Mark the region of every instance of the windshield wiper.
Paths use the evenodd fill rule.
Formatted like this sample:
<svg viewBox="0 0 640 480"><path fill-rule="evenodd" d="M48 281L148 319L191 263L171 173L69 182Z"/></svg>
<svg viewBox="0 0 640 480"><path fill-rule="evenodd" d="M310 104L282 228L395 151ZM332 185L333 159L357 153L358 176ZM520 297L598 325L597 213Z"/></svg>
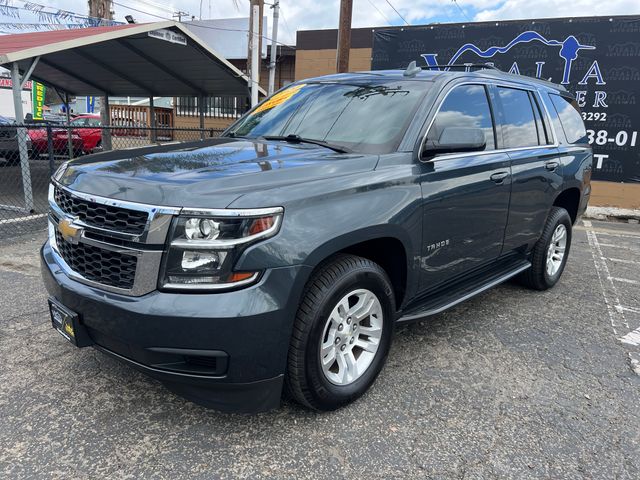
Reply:
<svg viewBox="0 0 640 480"><path fill-rule="evenodd" d="M238 135L234 132L229 132L228 134L223 137L230 138L247 138L247 137L239 135Z"/></svg>
<svg viewBox="0 0 640 480"><path fill-rule="evenodd" d="M317 145L325 147L335 151L339 153L350 153L350 150L344 147L335 145L319 140L309 139L301 137L296 134L290 134L286 136L267 136L261 137L267 140L286 141L290 143L305 143Z"/></svg>

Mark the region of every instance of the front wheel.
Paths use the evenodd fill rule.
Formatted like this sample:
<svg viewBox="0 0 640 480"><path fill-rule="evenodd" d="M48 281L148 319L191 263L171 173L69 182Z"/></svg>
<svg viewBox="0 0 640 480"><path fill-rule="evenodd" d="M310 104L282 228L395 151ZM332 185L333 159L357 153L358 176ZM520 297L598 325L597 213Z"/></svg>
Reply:
<svg viewBox="0 0 640 480"><path fill-rule="evenodd" d="M351 255L341 255L320 268L312 277L308 283L296 317L290 346L285 384L290 395L301 404L317 410L334 410L358 398L372 385L383 366L390 346L395 316L395 301L392 287L386 272L377 264L367 259Z"/></svg>
<svg viewBox="0 0 640 480"><path fill-rule="evenodd" d="M545 290L554 286L559 280L565 267L568 257L571 244L572 232L572 224L570 216L565 209L558 207L552 207L544 227L542 235L535 245L531 257L532 267L522 274L521 279L526 286L538 290Z"/></svg>

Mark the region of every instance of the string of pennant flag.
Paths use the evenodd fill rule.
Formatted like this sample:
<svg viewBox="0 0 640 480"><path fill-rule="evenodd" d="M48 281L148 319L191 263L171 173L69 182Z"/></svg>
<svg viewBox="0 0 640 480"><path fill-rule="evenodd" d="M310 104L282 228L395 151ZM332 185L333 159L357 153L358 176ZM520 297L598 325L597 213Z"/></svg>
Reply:
<svg viewBox="0 0 640 480"><path fill-rule="evenodd" d="M8 17L14 19L24 19L21 15L25 12L30 12L29 17L35 15L37 19L37 24L32 17L24 22L0 22L0 31L7 33L10 31L31 31L54 30L117 25L123 23L107 19L82 15L72 12L25 0L0 0L0 17Z"/></svg>

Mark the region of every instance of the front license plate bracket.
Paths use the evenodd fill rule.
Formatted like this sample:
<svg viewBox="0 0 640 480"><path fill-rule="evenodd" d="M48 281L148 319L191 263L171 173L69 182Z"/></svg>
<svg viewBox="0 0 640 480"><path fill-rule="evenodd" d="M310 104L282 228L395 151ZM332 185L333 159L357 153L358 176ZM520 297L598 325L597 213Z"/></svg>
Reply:
<svg viewBox="0 0 640 480"><path fill-rule="evenodd" d="M94 344L90 337L85 326L81 324L80 319L78 314L70 310L53 298L49 298L48 301L52 324L53 328L57 331L66 339L77 347L85 347Z"/></svg>

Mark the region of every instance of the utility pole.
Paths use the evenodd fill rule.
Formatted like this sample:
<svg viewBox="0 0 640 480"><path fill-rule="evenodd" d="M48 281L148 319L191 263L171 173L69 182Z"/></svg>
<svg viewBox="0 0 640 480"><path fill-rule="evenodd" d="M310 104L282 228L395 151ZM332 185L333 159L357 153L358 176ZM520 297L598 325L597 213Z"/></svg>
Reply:
<svg viewBox="0 0 640 480"><path fill-rule="evenodd" d="M279 0L274 0L273 9L273 19L272 34L270 55L269 72L268 93L269 95L273 94L275 87L276 60L277 52L277 37L278 31L279 9Z"/></svg>
<svg viewBox="0 0 640 480"><path fill-rule="evenodd" d="M88 0L89 12L89 16L109 20L113 18L113 9L112 0Z"/></svg>
<svg viewBox="0 0 640 480"><path fill-rule="evenodd" d="M101 136L101 142L103 150L111 150L112 146L110 126L111 122L108 96L105 95L100 98L101 109L100 107L100 113L102 129ZM108 20L113 20L113 15L112 0L88 0L89 11L89 15L92 16ZM71 144L71 130L69 127L68 132L68 143ZM68 96L67 99L67 117L69 122L69 109Z"/></svg>
<svg viewBox="0 0 640 480"><path fill-rule="evenodd" d="M261 44L263 33L263 22L262 22L264 6L264 0L250 0L249 36L248 41L247 74L252 84L252 107L257 103L257 96L255 103L253 100L253 88L255 83L257 95L257 91L260 73ZM256 62L255 67L253 54L254 50L256 54Z"/></svg>
<svg viewBox="0 0 640 480"><path fill-rule="evenodd" d="M341 0L337 46L337 58L336 67L337 73L343 73L349 71L349 57L351 41L351 28L352 18L353 0Z"/></svg>
<svg viewBox="0 0 640 480"><path fill-rule="evenodd" d="M174 14L173 12L172 18L176 19L177 17L177 21L180 22L182 21L182 17L184 16L188 16L189 14L186 12L178 10Z"/></svg>
<svg viewBox="0 0 640 480"><path fill-rule="evenodd" d="M259 13L259 6L252 2L251 9L252 7L251 24L249 42L250 64L249 78L251 83L251 108L258 104L258 96L259 76L260 72L259 65L260 54L259 29L258 22L260 18Z"/></svg>

